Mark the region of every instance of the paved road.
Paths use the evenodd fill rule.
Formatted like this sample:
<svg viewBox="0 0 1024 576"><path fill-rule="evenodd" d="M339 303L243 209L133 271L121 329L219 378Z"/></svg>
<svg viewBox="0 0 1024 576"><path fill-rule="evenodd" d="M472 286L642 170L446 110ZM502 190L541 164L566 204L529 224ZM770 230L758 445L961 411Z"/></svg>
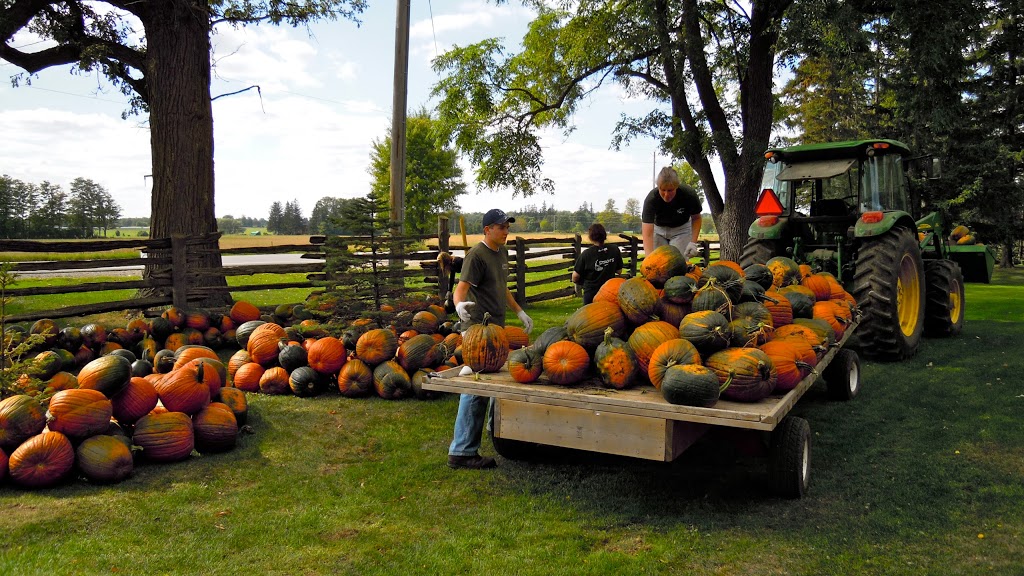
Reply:
<svg viewBox="0 0 1024 576"><path fill-rule="evenodd" d="M269 254L247 255L223 255L222 260L225 267L262 265L275 265L314 263L319 260L301 258L301 254L296 253L292 254ZM71 275L80 276L117 275L141 272L143 266L116 266L92 269L87 271L75 269L52 270L46 271L34 271L27 273L19 273L20 276L38 278L67 276Z"/></svg>

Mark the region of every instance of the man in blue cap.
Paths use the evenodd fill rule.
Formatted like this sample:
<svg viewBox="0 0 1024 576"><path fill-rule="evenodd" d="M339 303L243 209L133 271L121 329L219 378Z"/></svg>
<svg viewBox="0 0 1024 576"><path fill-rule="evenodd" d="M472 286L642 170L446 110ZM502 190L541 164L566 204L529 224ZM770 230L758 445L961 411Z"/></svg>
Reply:
<svg viewBox="0 0 1024 576"><path fill-rule="evenodd" d="M533 321L518 304L507 286L509 269L506 243L510 224L516 221L500 209L492 209L485 214L483 220L484 239L467 253L463 262L459 282L453 291L453 298L463 333L471 325L482 322L485 312L490 313L492 321L504 327L506 307L512 307L527 333L532 331ZM454 429L454 437L449 449L448 465L453 468L482 469L496 466L494 458L479 456L478 451L487 414L488 398L462 393Z"/></svg>

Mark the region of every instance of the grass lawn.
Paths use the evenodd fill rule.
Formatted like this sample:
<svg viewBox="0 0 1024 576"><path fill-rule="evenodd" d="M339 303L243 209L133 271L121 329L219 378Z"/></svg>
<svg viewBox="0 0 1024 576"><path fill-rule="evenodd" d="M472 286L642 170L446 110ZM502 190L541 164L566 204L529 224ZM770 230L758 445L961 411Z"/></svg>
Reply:
<svg viewBox="0 0 1024 576"><path fill-rule="evenodd" d="M235 450L167 465L140 464L130 479L110 487L75 481L50 490L31 492L0 485L0 574L621 574L951 574L1024 574L1024 430L1020 422L1024 360L1019 350L1024 318L1017 302L1024 296L1024 271L998 271L992 285L967 285L967 320L963 334L954 339L924 341L917 356L902 363L863 362L862 393L850 403L829 402L823 389L813 388L793 410L810 422L813 437L812 482L807 497L793 502L770 495L763 461L745 455L722 434L711 435L670 464L557 450L544 451L528 463L501 459L495 471L452 471L444 463L458 401L453 395L430 401L341 398L331 394L309 399L249 394L251 434L242 435ZM579 301L565 300L530 307L538 332L563 321ZM494 454L486 437L481 452Z"/></svg>

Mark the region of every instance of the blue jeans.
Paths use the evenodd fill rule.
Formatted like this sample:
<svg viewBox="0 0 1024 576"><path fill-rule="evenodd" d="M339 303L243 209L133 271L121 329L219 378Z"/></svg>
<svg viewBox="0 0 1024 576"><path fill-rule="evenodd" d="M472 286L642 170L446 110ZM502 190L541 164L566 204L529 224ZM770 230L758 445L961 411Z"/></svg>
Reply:
<svg viewBox="0 0 1024 576"><path fill-rule="evenodd" d="M460 456L477 456L481 442L483 430L488 414L489 397L466 394L461 394L454 429L454 437L449 449L449 455Z"/></svg>

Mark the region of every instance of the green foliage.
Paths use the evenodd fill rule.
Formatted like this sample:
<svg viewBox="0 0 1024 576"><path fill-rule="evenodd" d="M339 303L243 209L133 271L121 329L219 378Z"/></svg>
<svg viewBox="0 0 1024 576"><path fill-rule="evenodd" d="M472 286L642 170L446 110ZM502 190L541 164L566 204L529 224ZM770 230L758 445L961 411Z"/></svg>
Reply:
<svg viewBox="0 0 1024 576"><path fill-rule="evenodd" d="M406 165L404 199L404 230L406 234L427 234L436 233L437 214L458 209L458 197L466 193L466 187L462 179L462 170L457 163L457 153L448 144L450 135L443 128L424 108L406 118ZM390 200L392 135L389 128L388 135L382 140L375 140L372 145L370 165L367 169L372 178L371 193L374 197L386 201Z"/></svg>
<svg viewBox="0 0 1024 576"><path fill-rule="evenodd" d="M40 184L28 183L3 175L0 179L0 237L44 239L55 238L82 238L93 237L99 229L104 237L108 228L116 227L122 210L112 196L103 186L89 179L76 178L72 183L68 194L61 187L45 181Z"/></svg>
<svg viewBox="0 0 1024 576"><path fill-rule="evenodd" d="M39 381L33 375L34 353L44 342L44 336L37 334L29 334L22 330L9 329L6 320L8 316L7 309L10 300L6 292L7 288L16 283L17 275L12 272L12 263L3 261L0 265L0 399L17 394L40 390Z"/></svg>
<svg viewBox="0 0 1024 576"><path fill-rule="evenodd" d="M327 257L325 268L327 279L323 282L324 292L309 305L309 309L325 316L348 319L379 311L382 305L409 299L409 290L406 285L406 264L400 256L407 251L413 241L391 235L386 201L370 194L363 198L358 198L344 203L338 216L350 232L351 236L328 236L325 246ZM393 259L391 255L400 255Z"/></svg>

